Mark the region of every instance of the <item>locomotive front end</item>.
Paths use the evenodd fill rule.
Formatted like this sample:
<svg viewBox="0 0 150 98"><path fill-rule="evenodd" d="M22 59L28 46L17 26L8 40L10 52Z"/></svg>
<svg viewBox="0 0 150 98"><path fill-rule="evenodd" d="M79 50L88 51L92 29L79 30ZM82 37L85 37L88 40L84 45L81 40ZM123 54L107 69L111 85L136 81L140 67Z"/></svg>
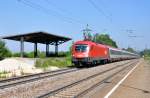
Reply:
<svg viewBox="0 0 150 98"><path fill-rule="evenodd" d="M74 63L76 65L83 64L81 65L86 64L88 63L90 59L89 60L89 55L90 45L81 43L80 44L78 43L79 44L74 44L72 48L72 63Z"/></svg>

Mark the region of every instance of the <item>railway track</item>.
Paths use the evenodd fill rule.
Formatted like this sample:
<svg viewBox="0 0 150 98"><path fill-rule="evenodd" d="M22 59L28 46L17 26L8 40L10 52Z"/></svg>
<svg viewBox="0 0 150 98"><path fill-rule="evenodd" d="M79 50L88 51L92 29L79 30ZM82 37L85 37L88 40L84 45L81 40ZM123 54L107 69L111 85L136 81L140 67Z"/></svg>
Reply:
<svg viewBox="0 0 150 98"><path fill-rule="evenodd" d="M10 78L8 79L0 80L0 89L2 89L14 86L21 84L22 84L35 81L45 78L56 76L58 75L67 73L76 71L79 69L75 68L70 68L72 69L64 69L53 71L49 71L40 73L34 74L23 76Z"/></svg>
<svg viewBox="0 0 150 98"><path fill-rule="evenodd" d="M54 71L50 71L34 74L28 75L17 77L10 78L8 79L0 80L0 89L3 89L11 87L18 85L27 83L36 81L42 79L50 77L53 77L58 75L65 74L71 72L73 72L78 70L80 70L76 68L73 68L69 69L63 69Z"/></svg>
<svg viewBox="0 0 150 98"><path fill-rule="evenodd" d="M100 85L104 83L105 83L105 81L116 75L121 72L127 69L129 69L135 65L136 63L137 65L137 61L132 62L123 64L122 65L122 66L119 65L107 70L100 72L85 78L74 82L65 86L52 91L46 93L42 95L38 96L38 98L78 98L83 96L91 90Z"/></svg>
<svg viewBox="0 0 150 98"><path fill-rule="evenodd" d="M129 60L127 61L117 62L95 67L90 68L76 69L68 69L59 71L55 71L48 75L44 76L36 76L36 75L32 77L18 80L8 80L11 82L8 82L5 80L1 81L0 84L1 89L0 90L0 97L3 98L38 98L36 97L43 98L47 97L61 98L65 98L69 96L66 94L70 94L69 98L72 98L76 96L80 95L80 93L85 91L90 88L95 84L98 84L94 82L96 80L94 80L90 83L92 84L91 87L89 84L85 83L85 81L89 81L95 77L102 76L105 78L107 77L107 73L110 72L112 72L108 74L110 75L114 73L111 73L117 69L119 69L118 70L124 67L124 68L137 60ZM81 83L86 84L80 88L84 88L86 89L82 90L77 86L77 88L76 89L76 85L83 85L79 83ZM74 91L70 90L75 87ZM87 86L90 86L90 87L87 88ZM74 92L78 92L79 93L74 93ZM7 83L5 84L6 81ZM62 95L60 94L63 93ZM100 80L99 81L100 83Z"/></svg>

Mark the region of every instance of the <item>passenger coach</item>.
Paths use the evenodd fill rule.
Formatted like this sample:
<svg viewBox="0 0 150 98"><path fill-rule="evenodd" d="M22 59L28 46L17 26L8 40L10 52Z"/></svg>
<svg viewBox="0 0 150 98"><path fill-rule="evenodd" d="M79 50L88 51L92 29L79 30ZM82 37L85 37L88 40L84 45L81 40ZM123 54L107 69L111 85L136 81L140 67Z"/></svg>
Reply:
<svg viewBox="0 0 150 98"><path fill-rule="evenodd" d="M119 49L110 47L110 46L105 45L96 43L91 41L78 41L74 43L72 47L72 63L74 63L76 65L85 65L83 64L87 65L100 63L104 63L116 61L123 60L138 58L140 56L137 54L133 53Z"/></svg>

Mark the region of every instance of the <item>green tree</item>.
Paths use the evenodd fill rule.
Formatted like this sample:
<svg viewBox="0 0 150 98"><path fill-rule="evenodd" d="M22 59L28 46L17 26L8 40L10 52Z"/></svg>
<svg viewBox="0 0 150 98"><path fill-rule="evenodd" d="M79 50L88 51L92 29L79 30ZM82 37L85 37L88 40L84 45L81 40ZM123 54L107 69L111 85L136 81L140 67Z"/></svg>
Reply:
<svg viewBox="0 0 150 98"><path fill-rule="evenodd" d="M118 47L115 41L111 38L110 37L108 34L98 34L98 33L94 35L93 40L94 41L98 43L99 43L111 46L117 48Z"/></svg>
<svg viewBox="0 0 150 98"><path fill-rule="evenodd" d="M150 57L150 49L144 49L144 50L140 52L141 56L145 55L143 56L147 57Z"/></svg>
<svg viewBox="0 0 150 98"><path fill-rule="evenodd" d="M125 50L131 52L133 52L134 54L135 50L133 48L129 47Z"/></svg>
<svg viewBox="0 0 150 98"><path fill-rule="evenodd" d="M1 40L0 41L0 59L7 57L10 57L12 54L10 50L5 46L5 42Z"/></svg>

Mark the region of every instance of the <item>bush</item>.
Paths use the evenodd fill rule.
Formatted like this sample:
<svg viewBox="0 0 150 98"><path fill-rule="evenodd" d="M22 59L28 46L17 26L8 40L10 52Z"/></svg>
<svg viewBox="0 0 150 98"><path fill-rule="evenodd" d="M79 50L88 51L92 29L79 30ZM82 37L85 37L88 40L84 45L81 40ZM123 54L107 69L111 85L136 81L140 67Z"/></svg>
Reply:
<svg viewBox="0 0 150 98"><path fill-rule="evenodd" d="M0 42L0 59L2 59L6 57L11 57L12 55L11 51L5 46L5 41L4 43L1 39Z"/></svg>
<svg viewBox="0 0 150 98"><path fill-rule="evenodd" d="M71 54L68 50L68 52L62 52L62 51L58 53L58 54L57 56L54 52L50 52L48 56L51 57L66 57L71 56ZM34 51L30 52L26 53L28 52L24 52L24 57L33 58L34 58ZM43 52L38 51L38 53L37 53L39 58L46 58L46 53L42 51ZM20 52L15 52L17 53L13 53L12 56L15 57L20 57Z"/></svg>
<svg viewBox="0 0 150 98"><path fill-rule="evenodd" d="M6 71L2 71L1 73L0 71L0 78L6 78L8 73L10 73Z"/></svg>
<svg viewBox="0 0 150 98"><path fill-rule="evenodd" d="M13 57L20 57L21 53L19 52L15 52L17 53L13 53L12 56ZM28 55L25 51L24 53L24 57L28 57Z"/></svg>
<svg viewBox="0 0 150 98"><path fill-rule="evenodd" d="M16 52L17 53L13 53L12 56L15 57L20 57L20 53Z"/></svg>
<svg viewBox="0 0 150 98"><path fill-rule="evenodd" d="M54 57L42 59L42 58L36 60L36 64L34 65L38 68L42 68L45 69L51 66L54 66L59 67L59 68L72 66L71 63L71 57L67 56L69 57L64 57L60 58Z"/></svg>
<svg viewBox="0 0 150 98"><path fill-rule="evenodd" d="M39 58L45 58L46 57L46 53L44 52L39 52Z"/></svg>
<svg viewBox="0 0 150 98"><path fill-rule="evenodd" d="M30 58L34 58L34 52L29 52L28 54L27 52L27 57Z"/></svg>
<svg viewBox="0 0 150 98"><path fill-rule="evenodd" d="M11 57L12 56L12 52L10 50L6 49L4 53L5 54L4 57Z"/></svg>

